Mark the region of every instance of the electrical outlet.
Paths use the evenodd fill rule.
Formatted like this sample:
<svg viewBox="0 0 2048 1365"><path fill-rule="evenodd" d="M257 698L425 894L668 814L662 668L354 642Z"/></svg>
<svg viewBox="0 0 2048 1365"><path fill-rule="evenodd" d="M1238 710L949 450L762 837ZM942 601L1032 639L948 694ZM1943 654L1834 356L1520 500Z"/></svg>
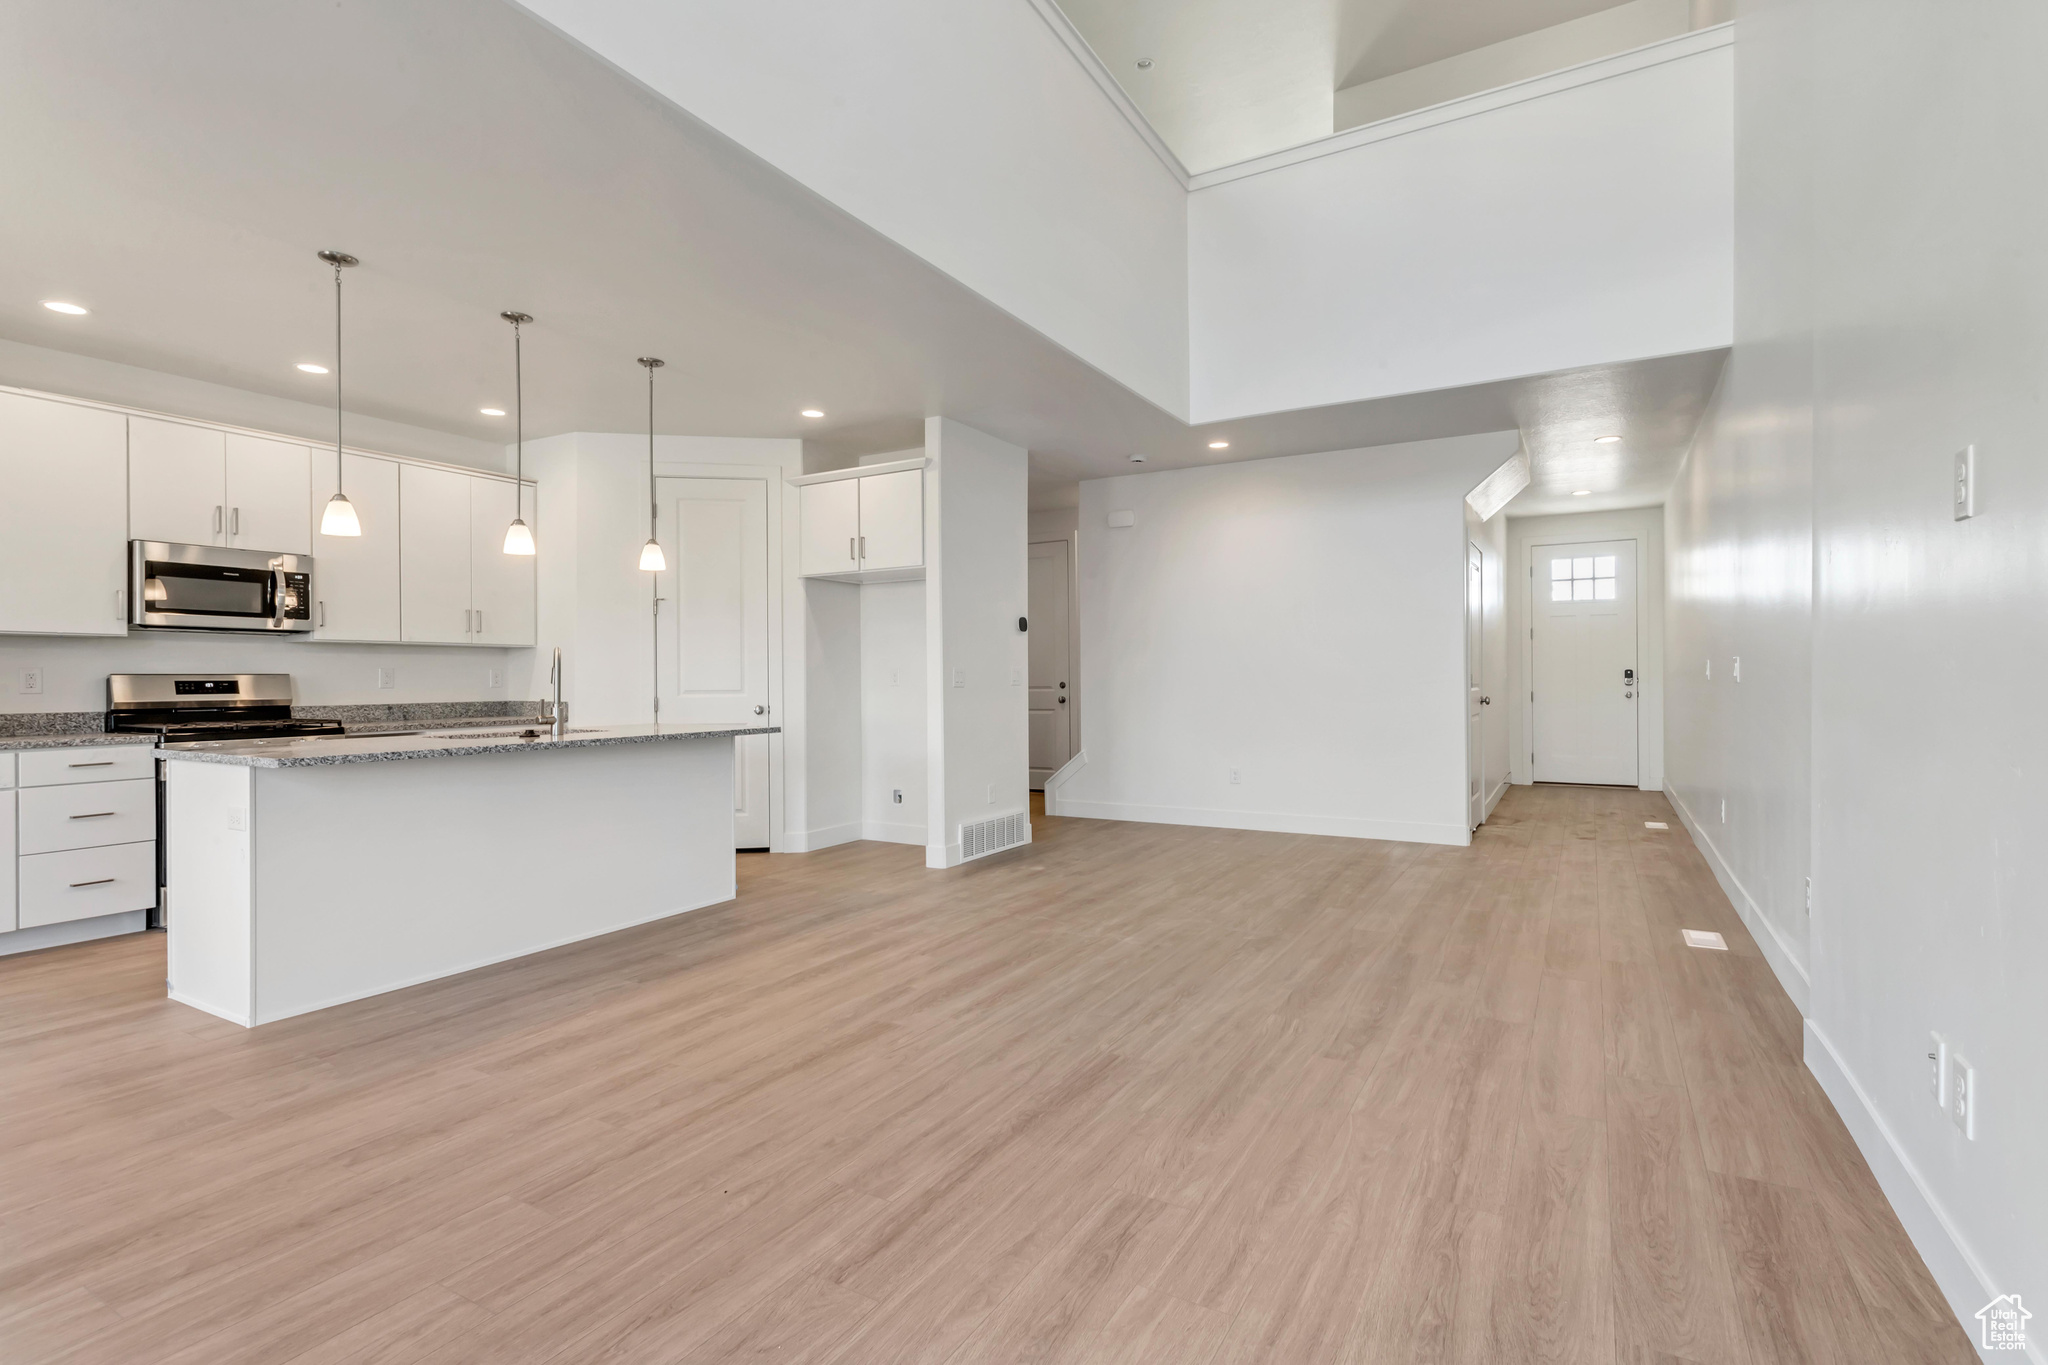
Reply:
<svg viewBox="0 0 2048 1365"><path fill-rule="evenodd" d="M900 686L899 670L891 670L889 677L890 687L896 687Z"/></svg>
<svg viewBox="0 0 2048 1365"><path fill-rule="evenodd" d="M1930 1090L1935 1106L1939 1109L1946 1110L1948 1097L1947 1084L1949 1062L1947 1042L1939 1032L1932 1032L1930 1036L1930 1050L1927 1054Z"/></svg>
<svg viewBox="0 0 2048 1365"><path fill-rule="evenodd" d="M956 668L953 673L952 685L956 688L964 688L966 684L965 674L964 669Z"/></svg>
<svg viewBox="0 0 2048 1365"><path fill-rule="evenodd" d="M1960 521L1976 515L1974 482L1975 446L1970 445L1955 453L1953 464L1952 489L1954 507L1954 519Z"/></svg>
<svg viewBox="0 0 2048 1365"><path fill-rule="evenodd" d="M988 804L993 804L995 800L995 796L993 784L988 784L986 794L986 799Z"/></svg>
<svg viewBox="0 0 2048 1365"><path fill-rule="evenodd" d="M1711 681L1713 676L1711 658L1705 660L1705 674L1706 680Z"/></svg>
<svg viewBox="0 0 2048 1365"><path fill-rule="evenodd" d="M1733 656L1732 661L1731 676L1731 680L1738 683L1741 681L1741 660L1739 656Z"/></svg>
<svg viewBox="0 0 2048 1365"><path fill-rule="evenodd" d="M1237 785L1241 783L1240 769L1232 768L1228 772L1228 780L1230 784Z"/></svg>
<svg viewBox="0 0 2048 1365"><path fill-rule="evenodd" d="M226 813L226 828L231 831L247 831L247 813L244 808L237 806L228 809Z"/></svg>
<svg viewBox="0 0 2048 1365"><path fill-rule="evenodd" d="M43 671L38 667L21 669L19 683L19 693L23 695L40 695L43 690Z"/></svg>
<svg viewBox="0 0 2048 1365"><path fill-rule="evenodd" d="M395 668L379 666L376 671L376 687L381 690L395 689Z"/></svg>
<svg viewBox="0 0 2048 1365"><path fill-rule="evenodd" d="M1952 1054L1949 1070L1949 1111L1952 1122L1967 1140L1974 1140L1974 1124L1977 1095L1974 1067L1960 1054Z"/></svg>
<svg viewBox="0 0 2048 1365"><path fill-rule="evenodd" d="M1022 685L1023 681L1022 669L1013 669L1011 685L1014 687Z"/></svg>
<svg viewBox="0 0 2048 1365"><path fill-rule="evenodd" d="M487 672L487 688L492 689L497 689L503 686L503 671L498 668L489 668Z"/></svg>
<svg viewBox="0 0 2048 1365"><path fill-rule="evenodd" d="M899 805L903 804L904 798L902 789L893 789L892 793L893 803Z"/></svg>

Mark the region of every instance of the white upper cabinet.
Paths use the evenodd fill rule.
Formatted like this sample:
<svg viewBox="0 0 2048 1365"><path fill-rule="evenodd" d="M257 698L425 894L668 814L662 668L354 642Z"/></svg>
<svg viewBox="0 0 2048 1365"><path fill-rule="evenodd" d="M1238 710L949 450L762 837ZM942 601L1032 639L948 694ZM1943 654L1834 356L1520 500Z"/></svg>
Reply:
<svg viewBox="0 0 2048 1365"><path fill-rule="evenodd" d="M315 640L393 642L401 640L400 539L400 465L350 453L343 456L342 468L347 495L357 510L362 532L358 537L316 536L314 548ZM320 515L336 489L334 462L315 456L306 513L309 525L317 526Z"/></svg>
<svg viewBox="0 0 2048 1365"><path fill-rule="evenodd" d="M303 445L229 432L225 437L225 494L227 509L227 546L258 551L301 554L313 553L308 501L310 488L308 448Z"/></svg>
<svg viewBox="0 0 2048 1365"><path fill-rule="evenodd" d="M502 548L506 527L521 511L517 485L500 480L470 479L470 581L473 642L488 645L533 645L536 638L535 555L507 555ZM533 489L525 490L523 516L539 537Z"/></svg>
<svg viewBox="0 0 2048 1365"><path fill-rule="evenodd" d="M88 635L125 635L127 419L119 413L25 396L0 393L0 632Z"/></svg>
<svg viewBox="0 0 2048 1365"><path fill-rule="evenodd" d="M130 538L199 545L227 545L226 434L216 429L138 417L129 420L128 489Z"/></svg>
<svg viewBox="0 0 2048 1365"><path fill-rule="evenodd" d="M916 567L924 565L922 470L908 470L858 478L859 500L861 570L870 571Z"/></svg>
<svg viewBox="0 0 2048 1365"><path fill-rule="evenodd" d="M923 576L924 557L923 460L919 458L907 469L890 461L874 473L803 476L798 482L801 531L800 574L809 577L828 577L857 582L915 579Z"/></svg>
<svg viewBox="0 0 2048 1365"><path fill-rule="evenodd" d="M805 576L846 574L858 571L859 499L857 479L840 480L800 486L801 545L800 572Z"/></svg>
<svg viewBox="0 0 2048 1365"><path fill-rule="evenodd" d="M470 643L470 479L465 474L406 464L400 468L400 524L402 603L402 639L409 642Z"/></svg>
<svg viewBox="0 0 2048 1365"><path fill-rule="evenodd" d="M133 539L293 553L310 553L310 527L306 517L309 477L307 449L303 445L198 426L139 417L131 420L129 455L129 522Z"/></svg>

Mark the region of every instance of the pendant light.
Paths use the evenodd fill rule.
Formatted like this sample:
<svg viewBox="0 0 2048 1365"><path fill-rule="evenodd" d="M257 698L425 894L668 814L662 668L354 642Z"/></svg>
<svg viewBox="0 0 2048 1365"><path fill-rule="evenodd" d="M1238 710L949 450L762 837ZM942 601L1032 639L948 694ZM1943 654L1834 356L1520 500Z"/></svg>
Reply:
<svg viewBox="0 0 2048 1365"><path fill-rule="evenodd" d="M654 371L665 363L662 359L651 357L640 357L637 362L646 368L648 377L648 456L650 513L650 536L642 548L639 564L641 570L655 573L664 572L666 568L665 557L656 534L658 503L655 487L654 454Z"/></svg>
<svg viewBox="0 0 2048 1365"><path fill-rule="evenodd" d="M532 532L523 519L523 382L520 327L534 320L531 315L514 311L504 311L500 317L513 324L515 341L515 410L517 414L515 429L516 450L515 495L517 500L514 520L508 525L503 544L504 554L530 556L536 553Z"/></svg>
<svg viewBox="0 0 2048 1365"><path fill-rule="evenodd" d="M342 340L342 269L359 265L359 259L342 251L322 250L317 253L319 258L334 267L336 338L333 368L335 381L337 433L336 437L337 489L324 508L320 527L321 535L358 538L362 533L358 515L343 491L342 374L341 344Z"/></svg>

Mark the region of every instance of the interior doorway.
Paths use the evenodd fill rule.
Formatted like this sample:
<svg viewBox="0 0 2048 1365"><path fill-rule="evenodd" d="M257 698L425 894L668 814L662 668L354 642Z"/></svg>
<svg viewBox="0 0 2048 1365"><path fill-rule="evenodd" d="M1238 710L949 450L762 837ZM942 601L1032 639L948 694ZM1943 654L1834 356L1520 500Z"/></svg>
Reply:
<svg viewBox="0 0 2048 1365"><path fill-rule="evenodd" d="M1485 593L1485 553L1477 543L1468 543L1468 571L1466 619L1468 691L1468 828L1476 829L1485 821L1488 789L1485 759L1485 734L1484 717L1492 699L1485 693L1484 648Z"/></svg>
<svg viewBox="0 0 2048 1365"><path fill-rule="evenodd" d="M1042 790L1047 779L1068 762L1074 752L1075 720L1071 594L1070 541L1062 540L1030 543L1028 566L1028 680L1030 789Z"/></svg>
<svg viewBox="0 0 2048 1365"><path fill-rule="evenodd" d="M656 711L661 724L771 724L768 660L769 631L768 482L758 479L665 477L657 480L657 533L668 568L653 575ZM735 846L741 849L766 849L770 846L769 736L759 735L736 739L734 784Z"/></svg>
<svg viewBox="0 0 2048 1365"><path fill-rule="evenodd" d="M1530 546L1530 737L1534 781L1638 787L1640 779L1638 712L1641 692L1637 629L1637 541L1630 539Z"/></svg>

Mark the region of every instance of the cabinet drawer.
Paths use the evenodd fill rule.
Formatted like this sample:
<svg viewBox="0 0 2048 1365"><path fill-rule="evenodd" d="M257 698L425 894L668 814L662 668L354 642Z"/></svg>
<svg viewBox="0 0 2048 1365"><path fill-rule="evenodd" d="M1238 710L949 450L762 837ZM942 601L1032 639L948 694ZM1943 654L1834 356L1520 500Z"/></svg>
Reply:
<svg viewBox="0 0 2048 1365"><path fill-rule="evenodd" d="M15 784L15 753L0 753L0 790L11 789Z"/></svg>
<svg viewBox="0 0 2048 1365"><path fill-rule="evenodd" d="M19 857L18 924L26 928L149 908L156 904L156 845L152 841Z"/></svg>
<svg viewBox="0 0 2048 1365"><path fill-rule="evenodd" d="M62 748L22 752L17 755L19 761L18 782L23 787L115 781L154 777L154 749L149 744L85 748Z"/></svg>
<svg viewBox="0 0 2048 1365"><path fill-rule="evenodd" d="M114 782L96 782L62 786L28 788L19 792L19 853L27 855L153 840L156 832L155 807L156 782L151 778Z"/></svg>

